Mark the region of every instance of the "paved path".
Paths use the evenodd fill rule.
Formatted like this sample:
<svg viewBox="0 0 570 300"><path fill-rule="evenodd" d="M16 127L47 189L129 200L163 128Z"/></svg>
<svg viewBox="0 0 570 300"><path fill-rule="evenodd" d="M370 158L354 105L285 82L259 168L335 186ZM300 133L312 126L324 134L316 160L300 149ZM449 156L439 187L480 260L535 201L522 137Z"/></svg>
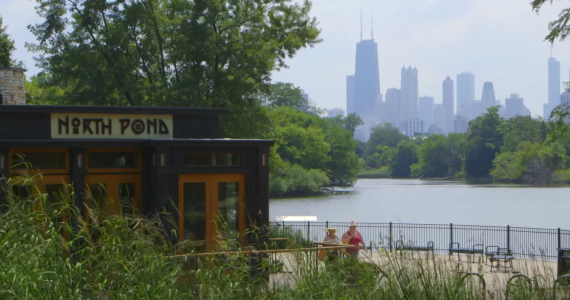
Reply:
<svg viewBox="0 0 570 300"><path fill-rule="evenodd" d="M476 256L475 262L471 262L472 258L470 255L461 255L459 261L456 254L452 256L450 260L448 255L435 255L435 261L431 256L427 261L425 253L419 252L407 252L400 255L394 251L390 257L385 253L361 251L359 260L365 262L371 262L385 270L389 270L399 263L410 268L421 264L429 266L433 270L437 269L447 272L452 276L458 271L468 273L478 273L482 274L487 286L487 291L495 295L492 299L503 299L506 288L507 280L514 275L513 271L517 271L529 277L540 275L544 278L543 286L551 287L556 277L556 261L517 259L513 260L513 269L507 267L506 272L503 264L498 272L494 267L492 271L490 263L486 264L484 257ZM305 261L304 265L308 263L315 265L315 260L314 256L309 258L306 255L296 256L287 253L278 255L277 259L284 263L284 268L291 273L282 273L274 274L270 276L272 286L291 285L295 285L296 279L302 276L295 267L297 264L296 259L300 259ZM323 263L319 262L317 267L325 267ZM390 260L396 259L398 263Z"/></svg>

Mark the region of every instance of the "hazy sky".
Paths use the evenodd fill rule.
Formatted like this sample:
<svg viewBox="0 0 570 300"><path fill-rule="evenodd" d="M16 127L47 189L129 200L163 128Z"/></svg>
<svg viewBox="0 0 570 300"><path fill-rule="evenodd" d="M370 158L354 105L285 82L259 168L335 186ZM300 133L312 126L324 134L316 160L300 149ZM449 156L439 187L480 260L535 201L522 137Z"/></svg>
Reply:
<svg viewBox="0 0 570 300"><path fill-rule="evenodd" d="M480 99L483 81L493 81L497 98L503 102L512 93L517 93L525 99L525 103L534 115L542 115L542 105L547 100L547 60L551 52L550 44L543 41L546 34L548 22L555 19L562 8L570 6L566 1L556 2L552 5L546 5L538 16L530 10L530 0L313 0L313 14L319 22L324 41L314 48L301 50L296 57L288 61L290 68L274 74L273 80L291 82L303 88L321 108L346 107L346 75L354 74L355 49L360 37L360 6L364 7L364 37L370 38L371 5L373 6L374 22L374 36L379 48L380 84L383 95L388 88L400 87L400 70L403 65L412 65L417 67L419 74L419 95L434 96L436 102L441 103L441 83L449 75L455 82L455 75L463 71L469 71L475 74L476 99ZM34 36L25 28L29 24L42 22L34 11L35 0L0 0L0 12L17 47L15 58L25 61L29 69L28 75L39 71L34 65L32 53L28 53L24 46L24 42L34 42ZM570 65L570 44L566 42L556 42L552 55L561 62L561 81L569 81Z"/></svg>

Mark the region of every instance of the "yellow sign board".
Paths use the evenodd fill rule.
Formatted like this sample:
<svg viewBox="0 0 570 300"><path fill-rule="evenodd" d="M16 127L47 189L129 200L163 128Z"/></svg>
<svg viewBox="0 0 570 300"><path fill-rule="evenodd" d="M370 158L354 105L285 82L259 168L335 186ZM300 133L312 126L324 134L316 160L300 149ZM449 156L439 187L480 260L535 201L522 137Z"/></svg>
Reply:
<svg viewBox="0 0 570 300"><path fill-rule="evenodd" d="M128 114L79 114L51 113L51 139L66 139L70 138L87 139L91 138L116 139L148 139L173 138L173 126L172 115L150 115Z"/></svg>

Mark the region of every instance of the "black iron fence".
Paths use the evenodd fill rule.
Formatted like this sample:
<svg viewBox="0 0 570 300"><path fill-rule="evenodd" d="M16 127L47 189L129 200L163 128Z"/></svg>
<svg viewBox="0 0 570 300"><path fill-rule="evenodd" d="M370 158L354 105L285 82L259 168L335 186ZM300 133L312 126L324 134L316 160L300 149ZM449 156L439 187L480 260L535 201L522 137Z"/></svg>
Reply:
<svg viewBox="0 0 570 300"><path fill-rule="evenodd" d="M362 235L365 242L377 251L393 251L396 246L396 241L401 240L407 245L426 246L429 241L433 241L436 253L445 254L449 252L450 243L459 243L461 248L471 248L476 244L481 244L485 246L495 246L511 249L515 256L522 258L553 260L557 259L557 248L570 248L570 230L533 228L502 226L460 225L454 224L427 224L391 223L358 223L358 230ZM339 236L348 230L348 222L308 222L272 222L271 225L280 228L285 228L288 234L294 233L309 242L323 241L326 234L325 229L329 227L337 227Z"/></svg>

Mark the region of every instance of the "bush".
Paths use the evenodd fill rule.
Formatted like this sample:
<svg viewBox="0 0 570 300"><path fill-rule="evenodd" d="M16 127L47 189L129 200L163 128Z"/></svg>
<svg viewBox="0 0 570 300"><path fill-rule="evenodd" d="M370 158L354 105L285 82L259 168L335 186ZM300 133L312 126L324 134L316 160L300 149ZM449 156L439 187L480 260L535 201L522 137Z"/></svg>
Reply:
<svg viewBox="0 0 570 300"><path fill-rule="evenodd" d="M270 176L269 191L270 197L276 197L302 195L308 195L318 193L322 187L329 183L329 179L323 171L313 169L309 170L305 169L301 166L296 164L288 164L288 162L282 175Z"/></svg>

